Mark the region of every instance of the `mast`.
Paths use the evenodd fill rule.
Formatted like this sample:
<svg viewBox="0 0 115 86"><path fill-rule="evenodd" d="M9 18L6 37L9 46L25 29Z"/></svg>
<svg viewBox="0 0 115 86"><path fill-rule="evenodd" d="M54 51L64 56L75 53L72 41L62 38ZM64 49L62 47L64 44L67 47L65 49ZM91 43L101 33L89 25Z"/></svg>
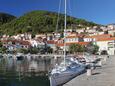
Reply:
<svg viewBox="0 0 115 86"><path fill-rule="evenodd" d="M67 0L63 1L65 2L65 17L64 21L65 19L64 24L64 66L65 64L66 52L66 42L65 44L66 38L66 33L67 23L66 19L67 9Z"/></svg>

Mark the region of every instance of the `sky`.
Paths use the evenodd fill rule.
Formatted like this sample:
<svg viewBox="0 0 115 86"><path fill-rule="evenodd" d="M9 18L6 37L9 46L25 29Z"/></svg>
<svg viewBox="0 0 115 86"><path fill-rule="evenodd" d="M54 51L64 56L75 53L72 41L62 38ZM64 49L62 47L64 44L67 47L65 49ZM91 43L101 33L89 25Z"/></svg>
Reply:
<svg viewBox="0 0 115 86"><path fill-rule="evenodd" d="M88 21L92 21L99 24L104 24L104 25L108 24L115 23L115 0L67 0L67 11L68 15L70 15L77 18L82 18L88 20ZM35 10L44 10L58 12L59 6L59 2L60 0L0 0L0 12L3 12L11 14L16 16L19 17L28 12ZM62 3L61 4L61 11L63 14L64 6L64 0L61 0Z"/></svg>

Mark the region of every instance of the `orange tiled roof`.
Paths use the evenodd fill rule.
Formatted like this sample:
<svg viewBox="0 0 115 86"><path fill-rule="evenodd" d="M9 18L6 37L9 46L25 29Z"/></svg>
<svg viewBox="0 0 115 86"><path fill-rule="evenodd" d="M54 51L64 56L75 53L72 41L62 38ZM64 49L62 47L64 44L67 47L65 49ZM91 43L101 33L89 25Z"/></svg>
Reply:
<svg viewBox="0 0 115 86"><path fill-rule="evenodd" d="M85 45L89 44L89 42L73 42L71 43L66 43L67 47L68 46L72 44L76 44ZM64 46L64 43L60 43L58 44L56 45L58 46Z"/></svg>
<svg viewBox="0 0 115 86"><path fill-rule="evenodd" d="M1 40L1 42L6 42L4 43L12 42L19 43L23 45L30 45L30 42L22 40Z"/></svg>
<svg viewBox="0 0 115 86"><path fill-rule="evenodd" d="M67 45L74 44L78 44L85 45L89 43L90 42L69 42L71 43L66 43Z"/></svg>
<svg viewBox="0 0 115 86"><path fill-rule="evenodd" d="M84 37L84 35L82 34L78 34L74 35L70 35L65 38L73 38Z"/></svg>
<svg viewBox="0 0 115 86"><path fill-rule="evenodd" d="M68 36L65 38L78 38L78 36Z"/></svg>
<svg viewBox="0 0 115 86"><path fill-rule="evenodd" d="M30 42L26 41L19 41L21 45L31 45Z"/></svg>
<svg viewBox="0 0 115 86"><path fill-rule="evenodd" d="M19 42L19 40L1 40L1 42Z"/></svg>
<svg viewBox="0 0 115 86"><path fill-rule="evenodd" d="M115 37L110 37L112 38L100 38L96 40L98 41L106 41L115 40Z"/></svg>
<svg viewBox="0 0 115 86"><path fill-rule="evenodd" d="M47 43L50 44L56 44L58 42L53 40L48 40Z"/></svg>
<svg viewBox="0 0 115 86"><path fill-rule="evenodd" d="M110 38L111 36L111 34L101 34L103 35L97 35L91 36L87 36L85 37L94 38Z"/></svg>
<svg viewBox="0 0 115 86"><path fill-rule="evenodd" d="M64 44L62 43L60 43L55 45L59 46L64 46Z"/></svg>

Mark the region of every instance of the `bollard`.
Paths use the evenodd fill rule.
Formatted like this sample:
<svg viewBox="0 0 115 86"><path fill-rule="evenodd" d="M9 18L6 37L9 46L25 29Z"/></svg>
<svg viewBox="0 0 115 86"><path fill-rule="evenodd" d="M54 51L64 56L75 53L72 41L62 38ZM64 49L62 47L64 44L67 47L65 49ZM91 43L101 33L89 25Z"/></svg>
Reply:
<svg viewBox="0 0 115 86"><path fill-rule="evenodd" d="M102 61L101 59L98 63L99 66L102 66Z"/></svg>
<svg viewBox="0 0 115 86"><path fill-rule="evenodd" d="M103 63L106 64L107 58L105 56L103 59Z"/></svg>
<svg viewBox="0 0 115 86"><path fill-rule="evenodd" d="M104 57L104 62L106 62L106 57Z"/></svg>
<svg viewBox="0 0 115 86"><path fill-rule="evenodd" d="M58 57L54 56L54 59L57 60L57 58Z"/></svg>
<svg viewBox="0 0 115 86"><path fill-rule="evenodd" d="M91 69L87 69L87 76L91 76L92 74L92 70Z"/></svg>

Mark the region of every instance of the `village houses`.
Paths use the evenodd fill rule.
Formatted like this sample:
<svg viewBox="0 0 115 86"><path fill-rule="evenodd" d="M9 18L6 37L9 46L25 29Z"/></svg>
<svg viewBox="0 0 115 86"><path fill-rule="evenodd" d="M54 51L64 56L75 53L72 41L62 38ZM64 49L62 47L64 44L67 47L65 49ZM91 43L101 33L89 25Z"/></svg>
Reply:
<svg viewBox="0 0 115 86"><path fill-rule="evenodd" d="M73 31L70 29L69 28L67 32L66 30L66 34L58 33L41 34L36 34L35 37L31 37L33 36L29 33L19 34L11 36L7 35L3 35L1 38L1 42L3 43L3 47L4 46L10 50L15 50L19 48L27 48L25 49L32 47L42 47L46 46L46 45L50 47L55 51L57 48L58 47L63 50L64 48L64 42L65 40L66 48L68 51L69 45L74 44L79 44L85 46L86 46L91 42L96 45L99 46L99 50L98 53L101 54L101 52L105 50L110 55L115 55L115 27L114 27L115 25L109 25L105 27L106 26L103 26L99 27L101 28L97 27L89 28L85 29L81 29L75 30L78 32ZM82 34L83 31L84 33L84 31L88 33L89 34ZM66 39L63 38L64 34Z"/></svg>

